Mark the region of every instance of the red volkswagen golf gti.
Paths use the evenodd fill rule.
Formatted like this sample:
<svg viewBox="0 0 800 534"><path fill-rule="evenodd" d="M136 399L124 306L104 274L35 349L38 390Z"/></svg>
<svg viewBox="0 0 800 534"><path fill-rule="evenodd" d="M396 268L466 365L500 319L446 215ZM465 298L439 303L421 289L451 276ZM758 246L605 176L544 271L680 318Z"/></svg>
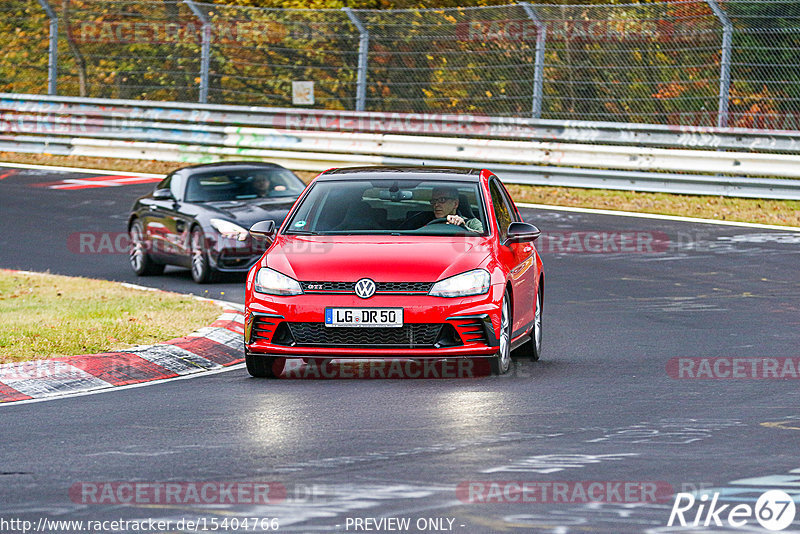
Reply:
<svg viewBox="0 0 800 534"><path fill-rule="evenodd" d="M501 181L489 171L423 167L409 168L362 167L329 170L319 175L305 190L277 231L273 221L256 222L249 232L272 241L267 251L248 273L245 295L246 318L245 337L246 366L254 377L279 377L288 358L318 359L391 358L418 360L472 358L488 359L495 374L508 372L512 351L538 360L541 349L544 272L534 242L541 232L523 220Z"/></svg>

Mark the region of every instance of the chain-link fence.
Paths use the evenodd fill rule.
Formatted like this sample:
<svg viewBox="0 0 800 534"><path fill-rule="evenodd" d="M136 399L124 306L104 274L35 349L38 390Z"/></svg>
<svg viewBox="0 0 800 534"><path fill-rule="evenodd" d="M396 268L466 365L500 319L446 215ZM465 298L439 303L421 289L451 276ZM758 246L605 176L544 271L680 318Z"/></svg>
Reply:
<svg viewBox="0 0 800 534"><path fill-rule="evenodd" d="M5 53L0 58L0 92L48 93L48 71L59 95L219 103L286 107L300 105L314 108L419 113L463 113L513 117L800 129L800 1L691 0L675 2L596 4L583 0L559 4L526 3L497 7L395 10L284 10L226 6L183 0L5 0L0 7L0 39ZM57 20L57 53L47 59L51 17Z"/></svg>
<svg viewBox="0 0 800 534"><path fill-rule="evenodd" d="M13 1L0 2L0 91L24 93L48 93L48 60L49 26L47 13L35 0Z"/></svg>

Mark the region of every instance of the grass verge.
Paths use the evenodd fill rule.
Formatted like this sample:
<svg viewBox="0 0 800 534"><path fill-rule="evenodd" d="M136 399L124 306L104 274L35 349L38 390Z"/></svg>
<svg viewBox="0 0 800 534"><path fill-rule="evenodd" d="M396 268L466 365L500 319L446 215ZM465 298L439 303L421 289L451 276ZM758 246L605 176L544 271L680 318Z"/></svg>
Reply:
<svg viewBox="0 0 800 534"><path fill-rule="evenodd" d="M509 189L515 201L574 207L593 208L660 214L800 227L800 201L788 201L650 193L610 190L509 185ZM133 172L166 173L186 165L185 163L104 158L47 155L0 152L0 161L47 165L71 166ZM317 174L313 172L296 172L307 183Z"/></svg>
<svg viewBox="0 0 800 534"><path fill-rule="evenodd" d="M142 344L152 344L185 335L210 324L221 314L221 309L213 303L178 294L137 290L111 282L46 274L31 274L0 270L0 363L14 362L112 351Z"/></svg>

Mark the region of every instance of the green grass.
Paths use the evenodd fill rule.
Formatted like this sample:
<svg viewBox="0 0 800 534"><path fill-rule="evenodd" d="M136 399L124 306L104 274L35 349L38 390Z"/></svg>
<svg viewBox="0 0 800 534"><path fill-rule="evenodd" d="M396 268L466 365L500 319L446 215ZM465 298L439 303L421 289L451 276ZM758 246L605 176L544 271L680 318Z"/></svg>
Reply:
<svg viewBox="0 0 800 534"><path fill-rule="evenodd" d="M116 283L82 278L76 278L46 274L29 274L0 270L0 363L104 352L145 344L152 344L188 334L201 327L209 325L221 314L221 309L213 303L178 294L145 291L124 287Z"/></svg>

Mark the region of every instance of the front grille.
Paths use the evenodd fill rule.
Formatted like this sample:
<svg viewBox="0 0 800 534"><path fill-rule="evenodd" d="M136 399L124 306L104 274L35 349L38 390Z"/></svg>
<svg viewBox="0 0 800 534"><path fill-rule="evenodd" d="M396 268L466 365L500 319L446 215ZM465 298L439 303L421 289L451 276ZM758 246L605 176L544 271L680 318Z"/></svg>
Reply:
<svg viewBox="0 0 800 534"><path fill-rule="evenodd" d="M427 294L430 290L433 284L429 282L376 282L376 294L382 293L405 294ZM301 287L305 293L354 293L355 282L301 282Z"/></svg>
<svg viewBox="0 0 800 534"><path fill-rule="evenodd" d="M350 347L360 346L369 347L418 348L433 347L442 329L443 324L424 324L410 323L397 328L377 327L327 327L322 323L283 323L288 325L295 345L337 346Z"/></svg>
<svg viewBox="0 0 800 534"><path fill-rule="evenodd" d="M302 290L307 293L324 292L354 292L355 282L300 282Z"/></svg>
<svg viewBox="0 0 800 534"><path fill-rule="evenodd" d="M376 292L385 292L424 293L428 293L430 290L433 284L428 282L376 282Z"/></svg>

